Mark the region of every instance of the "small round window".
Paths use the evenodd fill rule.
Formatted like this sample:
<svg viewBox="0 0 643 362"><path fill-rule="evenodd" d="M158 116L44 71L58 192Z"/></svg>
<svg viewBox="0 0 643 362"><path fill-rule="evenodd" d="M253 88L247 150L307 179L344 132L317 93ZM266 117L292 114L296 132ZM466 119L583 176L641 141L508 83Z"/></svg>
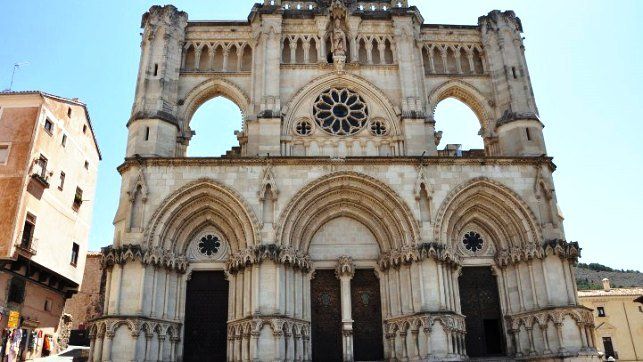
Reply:
<svg viewBox="0 0 643 362"><path fill-rule="evenodd" d="M376 136L383 136L387 134L388 132L388 128L386 124L383 120L379 119L375 120L370 123L370 129L372 134Z"/></svg>
<svg viewBox="0 0 643 362"><path fill-rule="evenodd" d="M340 89L332 88L319 95L313 106L313 114L318 125L325 131L333 135L351 135L356 133L363 129L368 119L368 108L361 96L346 88Z"/></svg>
<svg viewBox="0 0 643 362"><path fill-rule="evenodd" d="M303 136L307 136L311 134L312 132L312 128L313 126L310 121L306 119L303 119L298 121L295 125L295 130L296 134Z"/></svg>
<svg viewBox="0 0 643 362"><path fill-rule="evenodd" d="M472 252L476 252L481 250L483 246L484 242L480 234L476 232L472 231L471 231L466 234L465 234L462 242L466 249Z"/></svg>
<svg viewBox="0 0 643 362"><path fill-rule="evenodd" d="M213 235L206 235L201 238L198 244L198 249L200 253L207 256L211 256L217 253L221 246L221 242L217 236Z"/></svg>

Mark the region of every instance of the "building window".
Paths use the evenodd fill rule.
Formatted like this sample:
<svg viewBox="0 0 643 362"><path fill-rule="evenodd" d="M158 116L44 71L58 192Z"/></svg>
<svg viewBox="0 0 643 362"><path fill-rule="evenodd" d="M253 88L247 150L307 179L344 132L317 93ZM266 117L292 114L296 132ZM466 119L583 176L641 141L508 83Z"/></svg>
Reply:
<svg viewBox="0 0 643 362"><path fill-rule="evenodd" d="M64 147L66 147L67 137L67 135L63 134L61 142L61 146Z"/></svg>
<svg viewBox="0 0 643 362"><path fill-rule="evenodd" d="M13 277L10 282L8 296L8 302L13 303L21 304L24 302L25 290L25 284L26 284L24 280L17 277Z"/></svg>
<svg viewBox="0 0 643 362"><path fill-rule="evenodd" d="M72 108L70 107L68 107L67 114L68 117L70 118L72 115Z"/></svg>
<svg viewBox="0 0 643 362"><path fill-rule="evenodd" d="M39 176L43 179L47 179L46 178L48 160L46 157L41 154L35 163L34 171L33 173Z"/></svg>
<svg viewBox="0 0 643 362"><path fill-rule="evenodd" d="M604 317L606 316L605 312L604 307L597 307L598 317Z"/></svg>
<svg viewBox="0 0 643 362"><path fill-rule="evenodd" d="M62 191L64 187L65 177L65 173L61 171L60 174L59 186L58 188Z"/></svg>
<svg viewBox="0 0 643 362"><path fill-rule="evenodd" d="M44 310L50 312L51 312L53 303L50 299L46 299L44 305Z"/></svg>
<svg viewBox="0 0 643 362"><path fill-rule="evenodd" d="M70 260L71 265L76 266L78 261L79 253L79 244L75 243L73 243L72 247L71 258L71 262Z"/></svg>
<svg viewBox="0 0 643 362"><path fill-rule="evenodd" d="M83 192L81 188L77 187L76 192L74 198L73 204L72 206L74 210L78 210L82 204L83 200L82 198L83 194Z"/></svg>
<svg viewBox="0 0 643 362"><path fill-rule="evenodd" d="M531 134L529 128L527 128L525 129L526 133L526 136L528 141L531 141L532 137L531 139Z"/></svg>
<svg viewBox="0 0 643 362"><path fill-rule="evenodd" d="M53 132L53 123L48 119L46 119L45 122L44 127L45 131L51 135Z"/></svg>
<svg viewBox="0 0 643 362"><path fill-rule="evenodd" d="M368 109L364 101L361 96L346 88L340 89L331 88L325 91L318 96L313 106L313 113L318 124L323 130L333 135L351 135L356 133L363 129L367 122L368 118Z"/></svg>
<svg viewBox="0 0 643 362"><path fill-rule="evenodd" d="M158 75L158 64L155 64L154 66L154 70L153 75L156 76Z"/></svg>
<svg viewBox="0 0 643 362"><path fill-rule="evenodd" d="M480 251L482 249L483 245L484 242L479 233L472 231L471 231L466 234L465 235L462 242L467 250L474 252Z"/></svg>
<svg viewBox="0 0 643 362"><path fill-rule="evenodd" d="M87 169L89 168L89 163L90 162L86 161L84 163L84 168Z"/></svg>
<svg viewBox="0 0 643 362"><path fill-rule="evenodd" d="M87 125L85 123L83 126L82 132L85 133L86 133L87 129Z"/></svg>
<svg viewBox="0 0 643 362"><path fill-rule="evenodd" d="M605 355L604 355L606 359L610 357L617 358L619 358L614 350L613 343L611 339L611 337L602 337Z"/></svg>
<svg viewBox="0 0 643 362"><path fill-rule="evenodd" d="M150 132L150 128L148 127L146 127L145 134L145 141L148 141L149 139Z"/></svg>
<svg viewBox="0 0 643 362"><path fill-rule="evenodd" d="M33 237L35 229L36 222L36 218L33 214L28 213L24 223L23 230L20 243L20 247L24 249L31 249L33 242Z"/></svg>
<svg viewBox="0 0 643 362"><path fill-rule="evenodd" d="M10 144L0 144L0 165L4 165L7 163L9 154L10 146Z"/></svg>

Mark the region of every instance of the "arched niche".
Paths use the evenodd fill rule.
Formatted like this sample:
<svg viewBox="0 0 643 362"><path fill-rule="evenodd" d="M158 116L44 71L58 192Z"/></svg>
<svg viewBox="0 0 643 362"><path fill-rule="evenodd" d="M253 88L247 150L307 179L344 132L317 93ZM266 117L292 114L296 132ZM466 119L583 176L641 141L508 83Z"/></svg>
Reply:
<svg viewBox="0 0 643 362"><path fill-rule="evenodd" d="M367 228L377 241L381 252L412 245L419 239L418 225L411 211L396 193L385 184L366 175L353 172L336 172L312 182L299 191L286 207L280 218L277 237L284 246L307 252L315 234L330 221L340 217L350 218Z"/></svg>
<svg viewBox="0 0 643 362"><path fill-rule="evenodd" d="M340 216L328 221L319 228L313 236L311 240L308 252L313 261L322 260L330 260L335 261L342 256L349 256L356 260L376 260L379 256L380 252L379 245L375 236L368 227L354 218L347 216Z"/></svg>
<svg viewBox="0 0 643 362"><path fill-rule="evenodd" d="M257 218L243 197L228 187L210 179L200 179L184 186L166 198L155 211L145 232L145 241L148 247L154 247L172 251L176 254L183 255L196 234L208 227L215 227L226 240L232 253L255 245L259 239L257 232L259 223Z"/></svg>
<svg viewBox="0 0 643 362"><path fill-rule="evenodd" d="M390 135L401 135L400 112L393 104L387 96L376 86L365 79L348 73L338 74L333 73L325 75L313 80L307 85L299 90L291 99L283 109L282 135L288 135L290 131L294 128L295 122L303 117L313 119L313 104L316 98L323 92L331 88L347 88L359 94L366 102L369 108L369 119L383 118L389 122L391 128Z"/></svg>
<svg viewBox="0 0 643 362"><path fill-rule="evenodd" d="M493 240L496 251L516 247L523 247L530 244L542 242L542 236L534 215L528 205L512 190L498 182L485 178L477 178L468 181L453 189L445 199L438 210L435 222L434 237L436 241L452 246L456 243L461 242L460 237L467 226L475 225L485 232Z"/></svg>

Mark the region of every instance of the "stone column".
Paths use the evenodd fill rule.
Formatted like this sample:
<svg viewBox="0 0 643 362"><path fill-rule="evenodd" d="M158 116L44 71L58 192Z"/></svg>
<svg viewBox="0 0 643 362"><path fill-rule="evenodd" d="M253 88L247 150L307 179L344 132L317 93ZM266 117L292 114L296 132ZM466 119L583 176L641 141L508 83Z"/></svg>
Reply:
<svg viewBox="0 0 643 362"><path fill-rule="evenodd" d="M110 332L106 332L104 340L102 350L102 354L101 361L102 361L106 362L111 361L111 350L112 340L114 336L114 333Z"/></svg>
<svg viewBox="0 0 643 362"><path fill-rule="evenodd" d="M355 268L351 257L343 256L338 259L338 264L335 270L336 276L340 281L341 293L341 305L342 325L343 347L343 361L353 361L353 345L352 324L351 287L351 279L353 279Z"/></svg>

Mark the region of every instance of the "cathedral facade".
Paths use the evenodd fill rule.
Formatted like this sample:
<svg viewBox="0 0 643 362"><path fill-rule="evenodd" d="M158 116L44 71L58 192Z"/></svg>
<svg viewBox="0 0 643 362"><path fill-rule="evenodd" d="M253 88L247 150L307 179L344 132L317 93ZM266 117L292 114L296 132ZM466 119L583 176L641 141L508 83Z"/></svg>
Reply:
<svg viewBox="0 0 643 362"><path fill-rule="evenodd" d="M472 26L426 24L418 9L404 1L363 0L267 1L255 5L245 21L188 21L188 15L172 6L154 6L142 17L141 59L124 163L117 169L123 177L113 245L104 249L102 262L107 274L104 315L92 322L90 352L92 361L389 361L462 360L489 357L499 360L592 360L596 358L592 311L578 304L574 267L580 252L578 244L566 241L552 178L555 166L547 153L524 53L521 22L512 11L491 11ZM243 116L242 130L236 133L239 145L220 158L197 158L185 156L194 133L189 122L200 105L219 95L237 104ZM439 102L454 97L469 106L478 118L485 149L464 151L453 145L440 145L441 132L433 114Z"/></svg>

